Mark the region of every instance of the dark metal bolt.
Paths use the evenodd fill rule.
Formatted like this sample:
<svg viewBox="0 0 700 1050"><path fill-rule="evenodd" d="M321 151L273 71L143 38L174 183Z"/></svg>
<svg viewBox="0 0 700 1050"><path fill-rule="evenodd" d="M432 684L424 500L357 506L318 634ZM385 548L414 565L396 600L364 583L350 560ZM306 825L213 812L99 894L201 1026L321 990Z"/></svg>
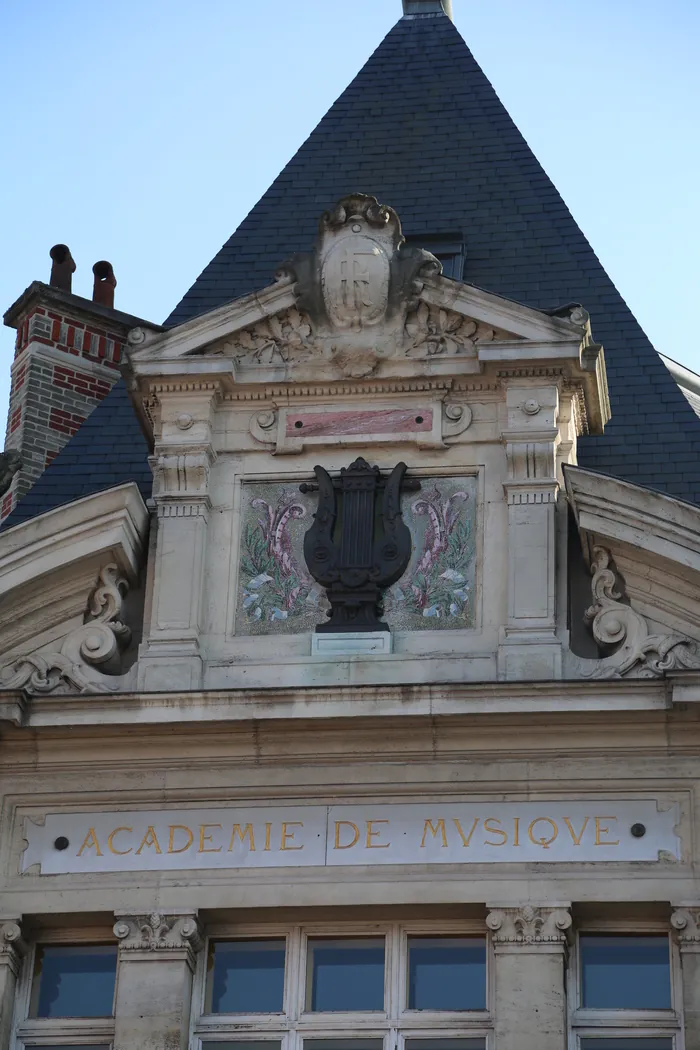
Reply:
<svg viewBox="0 0 700 1050"><path fill-rule="evenodd" d="M645 825L641 823L636 823L631 826L630 830L633 837L637 838L641 838L645 835L647 830Z"/></svg>
<svg viewBox="0 0 700 1050"><path fill-rule="evenodd" d="M58 836L54 842L54 848L58 851L62 851L66 850L69 846L69 841L67 837L63 836Z"/></svg>

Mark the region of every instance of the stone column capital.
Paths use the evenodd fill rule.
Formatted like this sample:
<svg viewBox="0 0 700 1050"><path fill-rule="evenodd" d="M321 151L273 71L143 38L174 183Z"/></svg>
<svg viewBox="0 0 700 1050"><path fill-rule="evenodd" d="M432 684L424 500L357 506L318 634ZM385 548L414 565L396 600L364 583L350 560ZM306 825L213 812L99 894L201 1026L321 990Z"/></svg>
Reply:
<svg viewBox="0 0 700 1050"><path fill-rule="evenodd" d="M676 932L677 940L681 951L700 953L700 903L689 905L675 906L670 919L671 925Z"/></svg>
<svg viewBox="0 0 700 1050"><path fill-rule="evenodd" d="M0 966L8 966L17 977L22 960L28 949L27 945L23 938L19 919L0 919Z"/></svg>
<svg viewBox="0 0 700 1050"><path fill-rule="evenodd" d="M112 931L119 942L120 953L129 958L152 960L159 955L165 957L184 956L193 968L196 954L203 946L204 941L199 920L195 911L171 912L156 912L140 915L115 913L116 922Z"/></svg>
<svg viewBox="0 0 700 1050"><path fill-rule="evenodd" d="M550 907L526 904L514 907L491 908L486 918L486 924L491 933L494 951L541 952L564 951L569 941L572 919L568 906Z"/></svg>

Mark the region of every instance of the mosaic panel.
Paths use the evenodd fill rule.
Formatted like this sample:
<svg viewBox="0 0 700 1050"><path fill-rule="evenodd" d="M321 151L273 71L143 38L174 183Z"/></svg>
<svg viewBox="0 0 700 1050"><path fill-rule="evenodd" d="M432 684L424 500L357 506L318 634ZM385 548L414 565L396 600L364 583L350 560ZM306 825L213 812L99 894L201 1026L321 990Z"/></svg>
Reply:
<svg viewBox="0 0 700 1050"><path fill-rule="evenodd" d="M393 630L453 630L475 626L475 564L477 487L475 477L421 478L421 492L404 494L402 501L403 518L412 533L413 547L412 557L404 576L384 594L384 619ZM301 495L298 483L244 483L242 491L242 525L236 627L237 635L288 634L314 631L315 624L325 622L328 605L324 589L310 577L303 558L303 536L313 522L316 494Z"/></svg>

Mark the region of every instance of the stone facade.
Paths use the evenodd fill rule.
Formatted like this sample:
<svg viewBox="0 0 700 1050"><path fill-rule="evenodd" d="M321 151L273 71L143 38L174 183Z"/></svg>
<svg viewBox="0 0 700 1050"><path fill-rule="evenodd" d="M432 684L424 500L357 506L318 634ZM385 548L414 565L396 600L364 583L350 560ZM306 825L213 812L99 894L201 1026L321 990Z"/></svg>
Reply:
<svg viewBox="0 0 700 1050"><path fill-rule="evenodd" d="M695 507L577 467L577 438L603 430L609 415L603 350L593 339L595 321L578 305L547 315L442 277L431 255L405 247L395 212L358 193L322 217L316 250L286 261L273 285L169 331L141 323L130 330L127 369L131 395L152 441L153 496L146 508L134 484L110 489L48 513L0 535L0 796L0 1050L80 1044L126 1050L224 1046L263 1041L292 1050L316 1039L366 1039L386 1050L449 1037L468 1050L588 1050L594 1039L655 1039L654 1050L700 1048L698 994L700 662L700 511ZM413 544L408 567L383 596L391 645L349 631L340 650L313 642L327 604L305 561L304 536L319 506L313 478L336 477L360 455L386 475L403 461L414 488L396 499ZM667 1001L616 1009L587 1001L581 974L585 938L645 937L664 957ZM314 946L330 940L383 946L382 1006L351 1012L316 1008L311 990ZM413 941L457 938L482 958L483 987L464 1010L423 1009L412 1002L408 962ZM50 948L106 950L116 973L113 999L99 1017L55 1016L36 997ZM217 1008L212 984L218 944L283 944L285 976L278 1006L265 1012Z"/></svg>

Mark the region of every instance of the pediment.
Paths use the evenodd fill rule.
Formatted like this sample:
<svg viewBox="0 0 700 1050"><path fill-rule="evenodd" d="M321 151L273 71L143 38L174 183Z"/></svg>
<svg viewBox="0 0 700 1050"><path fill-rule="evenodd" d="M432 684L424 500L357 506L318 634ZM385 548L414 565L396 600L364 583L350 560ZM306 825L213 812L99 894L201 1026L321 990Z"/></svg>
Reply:
<svg viewBox="0 0 700 1050"><path fill-rule="evenodd" d="M237 380L264 381L355 378L430 370L479 371L482 362L503 357L514 359L579 357L582 345L591 343L588 316L580 307L569 307L559 316L544 313L462 283L442 277L439 260L422 249L406 245L396 212L359 193L342 201L322 217L316 246L312 252L298 254L282 264L274 284L164 333L138 328L130 333L130 361L135 370L147 362L172 362L193 356L231 360Z"/></svg>

